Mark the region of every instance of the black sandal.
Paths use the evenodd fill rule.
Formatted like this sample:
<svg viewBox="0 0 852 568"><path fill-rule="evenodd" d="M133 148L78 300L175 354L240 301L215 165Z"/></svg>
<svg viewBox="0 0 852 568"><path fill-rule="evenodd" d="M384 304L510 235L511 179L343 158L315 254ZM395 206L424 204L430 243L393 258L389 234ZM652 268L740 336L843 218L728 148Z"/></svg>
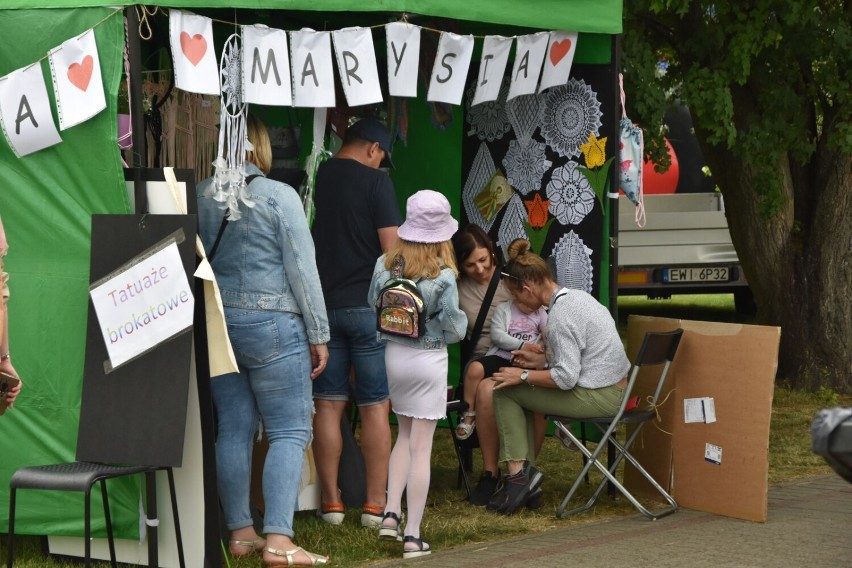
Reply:
<svg viewBox="0 0 852 568"><path fill-rule="evenodd" d="M401 526L402 522L399 516L392 512L386 512L383 517L381 525L378 532L378 538L381 540L398 542L403 540L402 535L402 530ZM395 527L386 526L384 521L388 519L395 521L396 525Z"/></svg>
<svg viewBox="0 0 852 568"><path fill-rule="evenodd" d="M411 536L405 536L403 540L403 558L408 559L428 555L431 553L431 549L428 543L419 538ZM408 543L413 543L417 545L419 549L406 550L404 545Z"/></svg>

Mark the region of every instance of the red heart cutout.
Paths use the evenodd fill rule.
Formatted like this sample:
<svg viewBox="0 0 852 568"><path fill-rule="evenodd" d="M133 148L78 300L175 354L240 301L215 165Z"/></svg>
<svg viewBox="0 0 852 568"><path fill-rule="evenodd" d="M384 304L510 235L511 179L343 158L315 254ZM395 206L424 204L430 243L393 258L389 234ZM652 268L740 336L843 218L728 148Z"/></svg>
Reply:
<svg viewBox="0 0 852 568"><path fill-rule="evenodd" d="M90 54L83 58L81 63L72 63L69 67L67 73L68 78L71 83L82 91L86 91L90 82L93 70L93 58Z"/></svg>
<svg viewBox="0 0 852 568"><path fill-rule="evenodd" d="M553 66L555 66L567 55L571 48L572 44L571 39L565 39L558 42L554 42L551 46L549 58Z"/></svg>
<svg viewBox="0 0 852 568"><path fill-rule="evenodd" d="M181 32L180 39L181 48L186 57L194 66L198 64L206 53L207 47L207 43L204 37L200 34L195 34L194 36L190 36L187 32Z"/></svg>

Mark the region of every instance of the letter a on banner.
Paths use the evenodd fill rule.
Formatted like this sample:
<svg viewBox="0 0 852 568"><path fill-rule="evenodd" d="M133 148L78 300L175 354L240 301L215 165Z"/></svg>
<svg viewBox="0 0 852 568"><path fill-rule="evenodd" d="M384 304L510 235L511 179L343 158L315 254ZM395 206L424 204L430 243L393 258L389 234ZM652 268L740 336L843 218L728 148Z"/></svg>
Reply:
<svg viewBox="0 0 852 568"><path fill-rule="evenodd" d="M177 87L188 92L215 95L220 94L219 77L219 67L215 54L212 30L212 19L179 10L169 9L170 43L174 65L175 83Z"/></svg>
<svg viewBox="0 0 852 568"><path fill-rule="evenodd" d="M49 58L60 125L60 129L64 130L88 120L106 108L99 58L94 31L90 29L78 37L69 39L49 52Z"/></svg>
<svg viewBox="0 0 852 568"><path fill-rule="evenodd" d="M406 97L416 97L420 46L420 27L402 22L395 22L386 25L388 77L389 96Z"/></svg>
<svg viewBox="0 0 852 568"><path fill-rule="evenodd" d="M40 64L36 63L15 71L0 79L0 124L10 146L18 157L24 156L56 144L62 141L54 123L47 91Z"/></svg>
<svg viewBox="0 0 852 568"><path fill-rule="evenodd" d="M292 106L292 86L290 74L288 45L286 31L269 28L264 25L256 24L252 26L243 26L242 39L243 99L246 103L277 106Z"/></svg>
<svg viewBox="0 0 852 568"><path fill-rule="evenodd" d="M472 35L462 36L448 32L441 32L438 49L432 73L429 89L427 95L427 102L442 102L457 105L461 103L463 93L474 45L474 39Z"/></svg>
<svg viewBox="0 0 852 568"><path fill-rule="evenodd" d="M542 63L548 44L549 32L538 32L538 33L518 37L515 61L510 84L508 100L521 95L535 94L541 72Z"/></svg>
<svg viewBox="0 0 852 568"><path fill-rule="evenodd" d="M330 40L330 32L318 32L306 28L301 30L290 32L290 38L292 62L292 72L294 91L294 107L335 107L334 81Z"/></svg>
<svg viewBox="0 0 852 568"><path fill-rule="evenodd" d="M497 100L499 94L513 39L500 36L486 36L483 43L482 54L474 98L471 104L475 105L484 102Z"/></svg>
<svg viewBox="0 0 852 568"><path fill-rule="evenodd" d="M565 31L551 31L545 58L541 81L539 88L539 93L550 87L567 84L577 44L578 33Z"/></svg>
<svg viewBox="0 0 852 568"><path fill-rule="evenodd" d="M382 95L379 80L371 30L368 28L352 27L331 32L337 59L339 73L344 92L349 106L358 106L382 102Z"/></svg>

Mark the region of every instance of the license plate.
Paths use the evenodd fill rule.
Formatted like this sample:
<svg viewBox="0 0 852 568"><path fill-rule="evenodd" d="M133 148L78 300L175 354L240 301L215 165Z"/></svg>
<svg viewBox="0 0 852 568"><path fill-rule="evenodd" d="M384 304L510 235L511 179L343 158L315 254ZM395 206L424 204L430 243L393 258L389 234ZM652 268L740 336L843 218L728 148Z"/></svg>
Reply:
<svg viewBox="0 0 852 568"><path fill-rule="evenodd" d="M706 267L704 268L671 268L663 270L663 280L665 283L686 282L724 282L729 281L729 267Z"/></svg>

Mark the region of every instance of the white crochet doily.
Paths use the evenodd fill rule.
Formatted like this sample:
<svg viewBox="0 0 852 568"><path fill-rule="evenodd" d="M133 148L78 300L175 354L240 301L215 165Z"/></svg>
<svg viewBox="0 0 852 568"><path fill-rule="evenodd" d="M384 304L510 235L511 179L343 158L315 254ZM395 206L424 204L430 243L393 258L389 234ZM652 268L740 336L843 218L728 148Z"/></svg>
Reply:
<svg viewBox="0 0 852 568"><path fill-rule="evenodd" d="M599 134L602 114L600 101L592 90L582 79L578 80L572 78L566 85L553 88L545 96L543 124L541 128L542 136L550 147L560 155L566 157L580 157L580 144L587 143L590 133Z"/></svg>
<svg viewBox="0 0 852 568"><path fill-rule="evenodd" d="M493 177L497 170L487 145L483 142L481 143L474 159L464 187L462 193L462 202L469 221L476 224L488 232L493 224L496 215L487 220L475 203L476 197Z"/></svg>
<svg viewBox="0 0 852 568"><path fill-rule="evenodd" d="M595 194L588 181L581 171L577 170L578 164L570 160L564 165L555 169L546 188L547 197L550 201L549 210L562 225L578 225L593 208L595 201Z"/></svg>
<svg viewBox="0 0 852 568"><path fill-rule="evenodd" d="M579 289L591 293L593 282L593 268L591 260L592 249L588 248L574 231L569 231L562 236L553 249L552 256L555 260L557 282L561 286L573 289Z"/></svg>
<svg viewBox="0 0 852 568"><path fill-rule="evenodd" d="M515 193L506 206L506 211L502 219L501 225L498 230L498 240L497 244L502 248L503 252L504 258L508 258L507 251L509 244L516 239L521 238L526 239L528 238L524 224L528 219L527 211L520 197Z"/></svg>
<svg viewBox="0 0 852 568"><path fill-rule="evenodd" d="M480 140L492 142L501 138L511 128L505 109L508 86L508 78L502 84L497 100L489 101L475 105L471 105L475 92L475 85L468 89L466 108L466 120L472 126L467 136L476 135Z"/></svg>
<svg viewBox="0 0 852 568"><path fill-rule="evenodd" d="M518 140L511 140L506 154L503 159L503 164L508 182L513 187L524 195L541 188L543 176L552 167L552 162L546 158L545 151L546 145L530 138L525 145Z"/></svg>

